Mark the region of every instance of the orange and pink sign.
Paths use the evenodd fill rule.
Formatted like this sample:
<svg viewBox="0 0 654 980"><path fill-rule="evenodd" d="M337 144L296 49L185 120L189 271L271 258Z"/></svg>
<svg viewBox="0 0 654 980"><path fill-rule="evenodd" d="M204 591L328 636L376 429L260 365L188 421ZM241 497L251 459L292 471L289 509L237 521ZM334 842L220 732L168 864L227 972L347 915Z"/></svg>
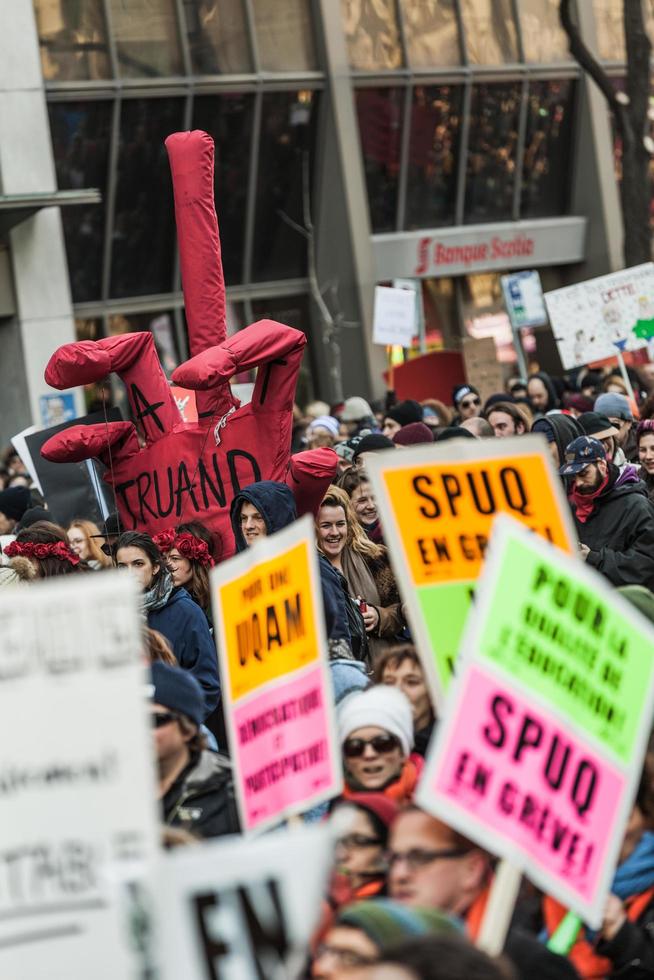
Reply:
<svg viewBox="0 0 654 980"><path fill-rule="evenodd" d="M343 784L327 655L315 541L311 519L306 517L211 571L212 595L225 708L243 831L260 831L338 794Z"/></svg>

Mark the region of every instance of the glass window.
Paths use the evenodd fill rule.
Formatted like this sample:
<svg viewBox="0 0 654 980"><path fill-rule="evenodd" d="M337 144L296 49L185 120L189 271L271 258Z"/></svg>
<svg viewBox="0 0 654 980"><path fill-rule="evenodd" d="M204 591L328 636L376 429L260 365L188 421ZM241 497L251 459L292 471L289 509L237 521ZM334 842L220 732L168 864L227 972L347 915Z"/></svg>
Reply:
<svg viewBox="0 0 654 980"><path fill-rule="evenodd" d="M48 106L58 189L99 188L104 202L99 204L74 206L61 209L73 301L78 303L101 299L101 277L106 211L105 202L112 106L109 101L50 103Z"/></svg>
<svg viewBox="0 0 654 980"><path fill-rule="evenodd" d="M461 55L458 28L454 0L402 0L402 12L409 65L414 68L456 65L461 64Z"/></svg>
<svg viewBox="0 0 654 980"><path fill-rule="evenodd" d="M149 331L153 333L158 356L165 373L169 376L180 363L180 359L175 336L173 313L164 311L134 314L115 314L108 317L108 335L113 336L127 333Z"/></svg>
<svg viewBox="0 0 654 980"><path fill-rule="evenodd" d="M482 65L494 65L518 61L517 38L511 0L461 0L461 8L464 26L467 55L470 63Z"/></svg>
<svg viewBox="0 0 654 980"><path fill-rule="evenodd" d="M521 90L519 83L509 84L480 84L473 87L471 106L469 141L466 174L465 221L469 223L491 221L501 219L510 220L512 215Z"/></svg>
<svg viewBox="0 0 654 980"><path fill-rule="evenodd" d="M563 81L539 81L531 83L529 91L527 126L523 172L521 217L542 217L567 213L570 185L571 143L575 85L571 80Z"/></svg>
<svg viewBox="0 0 654 980"><path fill-rule="evenodd" d="M193 71L198 74L221 74L251 72L252 68L247 29L242 0L184 0L185 21Z"/></svg>
<svg viewBox="0 0 654 980"><path fill-rule="evenodd" d="M373 232L382 232L394 230L396 225L401 136L402 110L404 90L399 88L377 88L373 89L356 89L355 94L360 136L364 161L371 221Z"/></svg>
<svg viewBox="0 0 654 980"><path fill-rule="evenodd" d="M350 64L353 69L365 71L375 71L401 68L403 61L395 0L340 0Z"/></svg>
<svg viewBox="0 0 654 980"><path fill-rule="evenodd" d="M279 297L272 299L261 299L252 301L253 321L268 318L300 330L309 335L310 328L309 303L306 295L287 297ZM313 345L307 344L301 367L296 391L295 400L298 405L306 405L314 396L313 376L311 361L311 349Z"/></svg>
<svg viewBox="0 0 654 980"><path fill-rule="evenodd" d="M416 86L413 95L406 207L406 226L408 230L450 224L454 221L457 169L462 99L462 88L458 86Z"/></svg>
<svg viewBox="0 0 654 980"><path fill-rule="evenodd" d="M527 62L556 62L573 60L570 54L567 37L560 24L559 13L560 0L520 0L518 6L521 25L525 58Z"/></svg>
<svg viewBox="0 0 654 980"><path fill-rule="evenodd" d="M304 165L311 167L317 110L317 94L309 91L291 92L267 92L263 97L256 205L255 234L252 262L252 277L256 282L306 275L306 239L284 221L283 214L302 225L303 221L302 183Z"/></svg>
<svg viewBox="0 0 654 980"><path fill-rule="evenodd" d="M505 306L501 285L501 273L484 273L462 277L462 310L466 334L476 340L491 336L495 342L498 363L515 364L516 356L510 322Z"/></svg>
<svg viewBox="0 0 654 980"><path fill-rule="evenodd" d="M180 50L177 19L174 0L109 0L112 28L116 43L120 75L125 78L144 78L179 75L183 72Z"/></svg>
<svg viewBox="0 0 654 980"><path fill-rule="evenodd" d="M106 79L110 77L111 71L108 54L106 26L103 11L102 0L88 0L84 3L74 0L34 0L34 4L41 54L42 71L46 81L72 81Z"/></svg>
<svg viewBox="0 0 654 980"><path fill-rule="evenodd" d="M625 61L626 55L625 50L623 16L623 0L594 0L594 8L599 56L601 60L612 61Z"/></svg>
<svg viewBox="0 0 654 980"><path fill-rule="evenodd" d="M312 70L317 68L316 52L309 4L307 0L252 0L254 13L260 68L265 71L280 72Z"/></svg>
<svg viewBox="0 0 654 980"><path fill-rule="evenodd" d="M216 145L215 172L215 201L219 224L224 274L227 285L237 284L243 282L243 259L249 159L252 132L253 96L237 94L223 94L194 98L193 128L207 131L213 138Z"/></svg>
<svg viewBox="0 0 654 980"><path fill-rule="evenodd" d="M122 105L112 250L111 285L110 291L112 298L171 291L172 285L175 238L174 209L170 172L164 141L169 134L182 129L183 99L128 99Z"/></svg>

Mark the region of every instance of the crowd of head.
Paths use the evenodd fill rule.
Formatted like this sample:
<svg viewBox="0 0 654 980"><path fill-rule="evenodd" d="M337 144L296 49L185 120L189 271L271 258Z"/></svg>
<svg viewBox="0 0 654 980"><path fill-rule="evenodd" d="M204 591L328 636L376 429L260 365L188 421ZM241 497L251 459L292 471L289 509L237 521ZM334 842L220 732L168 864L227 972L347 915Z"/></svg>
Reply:
<svg viewBox="0 0 654 980"><path fill-rule="evenodd" d="M632 396L621 376L583 370L565 379L554 379L542 372L509 381L505 390L483 400L474 384L456 386L449 406L435 399L394 401L374 406L357 395L334 407L318 401L296 412L292 450L331 446L338 456L338 472L315 513L315 536L345 789L338 799L306 815L306 820L331 819L337 834L333 871L305 974L315 978L351 977L360 980L409 980L439 978L654 976L654 785L648 761L626 834L610 903L598 934L581 932L568 957L558 956L546 947L566 911L525 882L502 957L493 960L475 948L495 869L493 855L415 805L414 798L430 739L438 721L389 559L382 523L365 466L372 453L453 439L492 439L541 434L569 499L582 557L653 619L654 545L654 396L649 394L650 379L631 370ZM213 630L209 572L224 550L200 521L181 522L154 536L123 528L116 513L96 524L83 513L64 527L55 522L16 451L5 452L0 477L1 585L32 588L39 579L124 569L138 582L143 618L143 657L153 673L151 712L163 838L167 847L240 831L225 728ZM235 552L243 552L297 519L294 495L285 484L265 480L241 489L230 506ZM648 894L634 912L634 895Z"/></svg>

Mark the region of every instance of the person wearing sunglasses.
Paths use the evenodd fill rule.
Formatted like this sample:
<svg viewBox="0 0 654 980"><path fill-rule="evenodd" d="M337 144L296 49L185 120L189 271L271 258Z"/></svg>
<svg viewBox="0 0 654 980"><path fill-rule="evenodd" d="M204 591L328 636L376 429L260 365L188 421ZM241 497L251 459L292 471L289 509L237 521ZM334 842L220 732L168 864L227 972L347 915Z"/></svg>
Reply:
<svg viewBox="0 0 654 980"><path fill-rule="evenodd" d="M342 750L345 781L344 799L355 799L358 793L380 792L400 805L412 800L423 764L419 756L411 754L413 743L413 720L410 702L399 689L384 685L378 685L350 695L338 705L338 727Z"/></svg>
<svg viewBox="0 0 654 980"><path fill-rule="evenodd" d="M474 386L466 384L454 386L452 394L452 400L453 406L457 415L452 424L460 424L461 421L476 417L481 416L482 404L479 392Z"/></svg>
<svg viewBox="0 0 654 980"><path fill-rule="evenodd" d="M74 519L67 528L67 535L69 546L82 560L86 562L92 570L99 570L112 567L112 560L110 555L106 554L102 546L105 540L100 537L99 527L93 521L82 519Z"/></svg>
<svg viewBox="0 0 654 980"><path fill-rule="evenodd" d="M202 689L192 675L178 667L156 661L151 667L152 690L151 719L159 776L158 793L163 821L166 825L183 829L201 839L236 833L240 830L235 801L232 771L228 758L206 748L205 736L200 731L205 709Z"/></svg>

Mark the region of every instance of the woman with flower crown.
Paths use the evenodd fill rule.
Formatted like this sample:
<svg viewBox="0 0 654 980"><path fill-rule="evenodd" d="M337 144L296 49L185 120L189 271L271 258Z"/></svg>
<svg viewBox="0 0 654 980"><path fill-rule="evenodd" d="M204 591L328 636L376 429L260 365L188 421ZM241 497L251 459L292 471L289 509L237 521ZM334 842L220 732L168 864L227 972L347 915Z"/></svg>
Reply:
<svg viewBox="0 0 654 980"><path fill-rule="evenodd" d="M206 719L218 705L220 694L216 651L206 618L184 587L176 586L158 547L149 535L135 531L122 532L116 543L116 562L118 567L129 570L140 585L142 596L142 608L149 627L163 634L169 642L180 666L192 673L203 688L206 706Z"/></svg>
<svg viewBox="0 0 654 980"><path fill-rule="evenodd" d="M183 587L204 612L210 624L212 624L209 579L209 570L215 563L212 555L213 549L213 539L211 533L201 524L195 521L178 525L176 529L169 529L154 535L153 539L164 557L165 562L175 587Z"/></svg>
<svg viewBox="0 0 654 980"><path fill-rule="evenodd" d="M65 530L56 524L48 521L38 521L18 533L16 540L5 547L2 552L8 557L22 556L28 559L33 565L37 578L43 578L90 571L89 565L70 549Z"/></svg>

